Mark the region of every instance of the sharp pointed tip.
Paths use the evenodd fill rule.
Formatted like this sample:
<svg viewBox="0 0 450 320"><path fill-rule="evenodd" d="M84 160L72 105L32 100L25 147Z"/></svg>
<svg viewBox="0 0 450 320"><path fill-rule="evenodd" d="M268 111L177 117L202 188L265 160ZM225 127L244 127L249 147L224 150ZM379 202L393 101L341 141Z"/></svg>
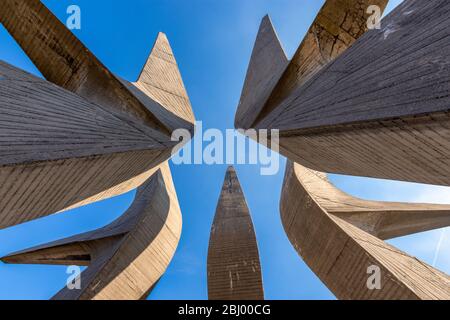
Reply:
<svg viewBox="0 0 450 320"><path fill-rule="evenodd" d="M244 126L240 118L238 118L238 114L236 114L234 122L234 126L236 130L240 129L244 129L245 130L249 128L244 128Z"/></svg>
<svg viewBox="0 0 450 320"><path fill-rule="evenodd" d="M149 57L149 59L154 55L157 50L157 49L161 49L164 51L170 51L171 54L171 46L167 36L166 33L162 32L158 32L156 39L154 39L153 47L152 48Z"/></svg>
<svg viewBox="0 0 450 320"><path fill-rule="evenodd" d="M167 35L163 32L158 32L158 34L154 43L152 50L152 54L155 48L162 46L164 46L164 47L168 45L170 46L170 44Z"/></svg>
<svg viewBox="0 0 450 320"><path fill-rule="evenodd" d="M168 38L167 39L167 34L163 32L158 32L157 39L162 39L167 40Z"/></svg>

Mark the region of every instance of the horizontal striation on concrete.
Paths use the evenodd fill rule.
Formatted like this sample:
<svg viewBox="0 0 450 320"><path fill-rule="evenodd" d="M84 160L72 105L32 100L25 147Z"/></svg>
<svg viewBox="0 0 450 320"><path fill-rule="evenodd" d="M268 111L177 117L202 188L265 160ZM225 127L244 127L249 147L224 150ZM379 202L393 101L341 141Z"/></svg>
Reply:
<svg viewBox="0 0 450 320"><path fill-rule="evenodd" d="M367 31L367 22L371 14L368 10L370 6L377 6L382 14L387 5L388 0L327 0L322 7L299 47L280 78L276 86L267 100L261 112L253 125L254 126L273 110L277 108L279 104L296 92L305 83L325 66L338 57L351 46Z"/></svg>
<svg viewBox="0 0 450 320"><path fill-rule="evenodd" d="M134 85L115 76L38 0L5 0L0 7L0 20L48 81L43 80L0 61L0 164L0 177L4 182L0 188L0 229L125 193L140 186L156 169L159 165L170 158L172 149L178 142L170 140L173 130L182 128L193 132L195 118L167 37L160 33L139 79ZM143 83L144 91L137 89Z"/></svg>

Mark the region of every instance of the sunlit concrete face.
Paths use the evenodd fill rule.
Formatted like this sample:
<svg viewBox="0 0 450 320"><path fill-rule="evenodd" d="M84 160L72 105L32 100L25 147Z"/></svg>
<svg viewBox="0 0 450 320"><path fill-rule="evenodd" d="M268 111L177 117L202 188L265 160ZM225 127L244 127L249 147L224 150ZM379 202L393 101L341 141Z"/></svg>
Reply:
<svg viewBox="0 0 450 320"><path fill-rule="evenodd" d="M97 230L15 253L1 259L4 263L26 264L68 265L89 266L80 276L80 289L66 287L54 296L54 300L137 300L146 298L157 283L166 270L176 250L181 235L182 223L182 218L175 189L173 184L169 166L165 163L159 167L146 183L138 189L136 197L130 208L118 219L109 225Z"/></svg>
<svg viewBox="0 0 450 320"><path fill-rule="evenodd" d="M325 174L308 169L298 164L288 163L281 199L281 216L284 228L293 246L308 265L339 299L441 299L446 300L450 298L450 277L428 265L384 242L383 240L450 226L450 205L442 205L398 203L367 201L355 198L339 190L330 183Z"/></svg>
<svg viewBox="0 0 450 320"><path fill-rule="evenodd" d="M327 0L292 60L288 61L267 17L263 20L250 63L235 122L237 127L274 130L280 130L280 152L293 161L318 171L350 175L434 184L439 185L450 185L450 148L449 87L441 84L448 82L450 45L441 40L449 36L450 24L448 15L450 4L444 0L437 0L430 3L418 0L406 0L382 21L379 29L368 30L368 6L377 5L382 12L388 1L355 1Z"/></svg>

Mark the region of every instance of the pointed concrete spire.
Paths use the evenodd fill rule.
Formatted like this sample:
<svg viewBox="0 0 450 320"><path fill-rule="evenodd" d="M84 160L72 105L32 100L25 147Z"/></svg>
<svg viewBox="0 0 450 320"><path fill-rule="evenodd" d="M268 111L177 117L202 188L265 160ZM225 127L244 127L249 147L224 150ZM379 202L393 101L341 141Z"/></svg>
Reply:
<svg viewBox="0 0 450 320"><path fill-rule="evenodd" d="M2 111L0 115L0 129L2 136L0 143L0 178L2 182L0 189L0 229L4 228L126 192L139 186L154 172L154 168L170 155L170 151L164 151L166 147L137 128L99 106L75 94L0 61L0 104Z"/></svg>
<svg viewBox="0 0 450 320"><path fill-rule="evenodd" d="M414 203L406 203L375 201L370 201L356 198L338 189L330 182L325 174L307 169L297 164L294 165L296 172L305 172L302 176L305 180L307 184L308 190L311 190L311 195L319 205L329 213L339 217L353 224L367 232L383 240L395 238L446 227L450 226L450 205ZM292 170L292 164L288 164L288 171Z"/></svg>
<svg viewBox="0 0 450 320"><path fill-rule="evenodd" d="M430 266L389 245L382 240L437 228L450 226L450 205L409 204L368 201L354 198L337 189L326 179L326 175L306 168L298 164L288 163L281 201L281 214L283 225L292 244L307 264L339 299L390 299L394 300L405 299L441 299L448 300L450 296L450 277ZM368 285L370 276L378 269L381 282L379 288L372 290Z"/></svg>
<svg viewBox="0 0 450 320"><path fill-rule="evenodd" d="M243 91L236 115L235 120L235 124L236 128L247 129L251 126L266 103L270 94L288 65L288 60L268 15L263 18L260 26L248 69Z"/></svg>
<svg viewBox="0 0 450 320"><path fill-rule="evenodd" d="M139 90L134 89L133 92L150 111L154 114L171 130L183 128L193 131L194 124L195 120L189 99L174 55L167 37L164 33L159 33L156 41L149 57L141 73L137 82L132 84ZM149 101L149 97L153 102Z"/></svg>
<svg viewBox="0 0 450 320"><path fill-rule="evenodd" d="M169 167L166 162L138 191L134 202L124 215L106 227L90 232L15 253L1 259L4 263L28 264L70 265L89 266L81 275L81 290L70 290L64 287L53 299L84 300L130 300L145 299L165 271L175 252L181 233L181 214Z"/></svg>
<svg viewBox="0 0 450 320"><path fill-rule="evenodd" d="M264 300L264 294L260 262L257 242L252 221L248 207L234 168L229 166L224 182L211 231L208 256L208 294L210 300Z"/></svg>
<svg viewBox="0 0 450 320"><path fill-rule="evenodd" d="M125 193L138 187L147 180L159 165L171 156L172 149L178 142L171 140L172 131L180 127L193 132L194 122L191 108L173 57L169 63L160 63L145 76L145 81L151 82L154 76L156 85L161 84L158 90L167 91L169 96L181 95L174 98L161 98L165 95L152 92L153 96L149 96L131 84L113 75L45 6L41 1L35 0L20 1L4 0L0 7L0 21L46 78L48 82L16 69L4 63L0 63L0 108L6 112L0 113L0 130L2 137L0 143L0 229ZM152 57L160 56L166 59L171 53L166 37L160 34ZM183 119L183 114L189 114L189 121Z"/></svg>

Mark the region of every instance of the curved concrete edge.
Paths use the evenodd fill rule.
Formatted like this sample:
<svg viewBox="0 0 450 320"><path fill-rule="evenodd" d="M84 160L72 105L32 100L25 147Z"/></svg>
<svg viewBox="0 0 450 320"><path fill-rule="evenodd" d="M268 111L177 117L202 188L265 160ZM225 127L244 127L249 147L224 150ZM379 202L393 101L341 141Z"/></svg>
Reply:
<svg viewBox="0 0 450 320"><path fill-rule="evenodd" d="M182 219L180 210L168 163L164 163L138 191L134 202L124 215L109 225L97 230L30 249L2 258L5 263L73 265L88 265L87 269L81 273L81 290L70 290L66 287L53 297L55 300L136 300L145 298L164 273L174 255L181 235Z"/></svg>

